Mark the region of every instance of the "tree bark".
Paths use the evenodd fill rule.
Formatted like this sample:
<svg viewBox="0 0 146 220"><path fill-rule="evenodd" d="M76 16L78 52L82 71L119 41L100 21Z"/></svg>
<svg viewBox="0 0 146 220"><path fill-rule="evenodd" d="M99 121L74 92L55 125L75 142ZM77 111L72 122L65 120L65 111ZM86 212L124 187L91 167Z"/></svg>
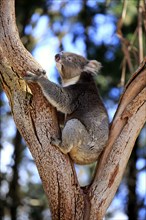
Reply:
<svg viewBox="0 0 146 220"><path fill-rule="evenodd" d="M38 85L32 84L28 87L22 77L24 76L26 71L37 72L38 69L42 69L22 44L19 37L15 21L14 0L0 0L0 76L2 86L8 98L16 125L27 144L35 161L48 200L52 215L52 219L60 219L64 220L68 219L77 220L88 219L92 220L97 219L99 220L103 218L109 205L113 198L119 185L128 160L136 139L146 120L146 113L145 115L146 105L145 101L146 93L146 58L132 77L127 85L119 103L119 105L111 126L109 139L105 150L98 165L95 176L90 186L85 188L81 188L78 183L74 167L68 155L62 154L59 150L50 144L51 137L58 137L60 133L55 109L50 105L44 97Z"/></svg>

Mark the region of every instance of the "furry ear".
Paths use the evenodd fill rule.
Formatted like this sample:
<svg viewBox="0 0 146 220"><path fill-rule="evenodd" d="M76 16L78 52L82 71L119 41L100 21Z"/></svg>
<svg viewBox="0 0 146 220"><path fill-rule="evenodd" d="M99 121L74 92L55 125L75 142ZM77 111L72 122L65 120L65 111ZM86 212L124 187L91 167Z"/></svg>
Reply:
<svg viewBox="0 0 146 220"><path fill-rule="evenodd" d="M86 65L85 64L84 71L92 73L94 75L96 75L98 73L102 66L101 63L95 60L93 60L89 61Z"/></svg>

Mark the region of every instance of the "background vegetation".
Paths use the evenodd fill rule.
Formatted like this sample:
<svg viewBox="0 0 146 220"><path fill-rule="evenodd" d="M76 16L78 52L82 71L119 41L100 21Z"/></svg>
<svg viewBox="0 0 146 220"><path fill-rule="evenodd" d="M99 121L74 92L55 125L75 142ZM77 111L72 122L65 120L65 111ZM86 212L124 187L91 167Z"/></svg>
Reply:
<svg viewBox="0 0 146 220"><path fill-rule="evenodd" d="M144 15L144 1L132 0L126 0L122 1L114 0L101 1L91 0L65 0L61 1L57 0L20 0L16 0L16 9L17 23L22 42L25 46L38 60L46 70L50 79L55 81L59 80L58 75L55 68L54 55L61 50L74 52L85 56L89 59L96 59L102 63L103 67L97 78L97 83L108 111L110 120L113 116L121 93L125 84L132 73L138 66L146 52L146 37L145 33L146 29L146 21ZM1 194L0 211L1 219L9 219L13 220L28 219L36 220L45 219L50 219L49 214L48 206L36 168L30 154L27 149L25 144L14 124L5 94L0 89L1 128L0 132L1 140ZM145 199L146 191L146 166L145 162L146 156L146 131L145 127L137 140L123 179L115 198L107 213L106 219L112 219L123 220L127 219L134 220L144 220L146 217L146 203ZM92 172L92 168L88 168L76 167L81 184L85 184L89 181L87 173Z"/></svg>

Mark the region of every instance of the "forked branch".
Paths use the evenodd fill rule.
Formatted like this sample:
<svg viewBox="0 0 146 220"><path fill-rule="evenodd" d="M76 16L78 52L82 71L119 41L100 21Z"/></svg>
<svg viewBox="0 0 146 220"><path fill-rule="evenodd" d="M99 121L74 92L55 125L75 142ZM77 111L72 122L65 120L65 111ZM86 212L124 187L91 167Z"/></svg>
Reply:
<svg viewBox="0 0 146 220"><path fill-rule="evenodd" d="M146 113L145 115L146 104L145 100L146 94L145 88L146 80L146 60L144 60L140 67L132 77L126 87L121 99L110 129L110 133L109 140L98 166L94 180L88 188L84 189L80 188L70 159L68 155L64 155L56 148L50 144L50 137L59 136L59 129L55 109L46 101L37 85L30 85L29 89L21 77L28 70L37 73L38 68L42 68L34 59L23 46L19 38L15 22L14 9L14 0L0 0L0 76L3 88L9 98L13 116L17 127L27 143L37 166L43 185L45 191L49 201L53 219L88 219L92 220L96 219L101 220L105 214L106 210L113 198L120 183L124 171L136 139L140 131L146 120Z"/></svg>

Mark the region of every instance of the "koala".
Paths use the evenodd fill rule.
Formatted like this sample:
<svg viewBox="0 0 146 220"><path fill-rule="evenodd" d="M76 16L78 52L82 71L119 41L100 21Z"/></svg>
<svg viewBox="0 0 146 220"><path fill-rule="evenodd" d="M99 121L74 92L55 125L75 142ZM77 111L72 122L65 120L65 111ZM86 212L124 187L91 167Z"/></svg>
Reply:
<svg viewBox="0 0 146 220"><path fill-rule="evenodd" d="M62 81L62 85L58 85L48 80L45 75L40 72L39 76L33 73L27 72L24 78L28 83L30 82L37 83L40 87L43 93L46 98L58 111L62 112L65 116L65 120L61 134L60 139L52 139L52 144L57 147L65 154L69 153L69 154L73 161L77 164L89 164L97 161L107 142L109 133L109 124L107 112L100 97L94 78L99 71L101 64L95 60L89 60L79 55L73 53L67 52L61 52L55 55L56 66L59 72Z"/></svg>

